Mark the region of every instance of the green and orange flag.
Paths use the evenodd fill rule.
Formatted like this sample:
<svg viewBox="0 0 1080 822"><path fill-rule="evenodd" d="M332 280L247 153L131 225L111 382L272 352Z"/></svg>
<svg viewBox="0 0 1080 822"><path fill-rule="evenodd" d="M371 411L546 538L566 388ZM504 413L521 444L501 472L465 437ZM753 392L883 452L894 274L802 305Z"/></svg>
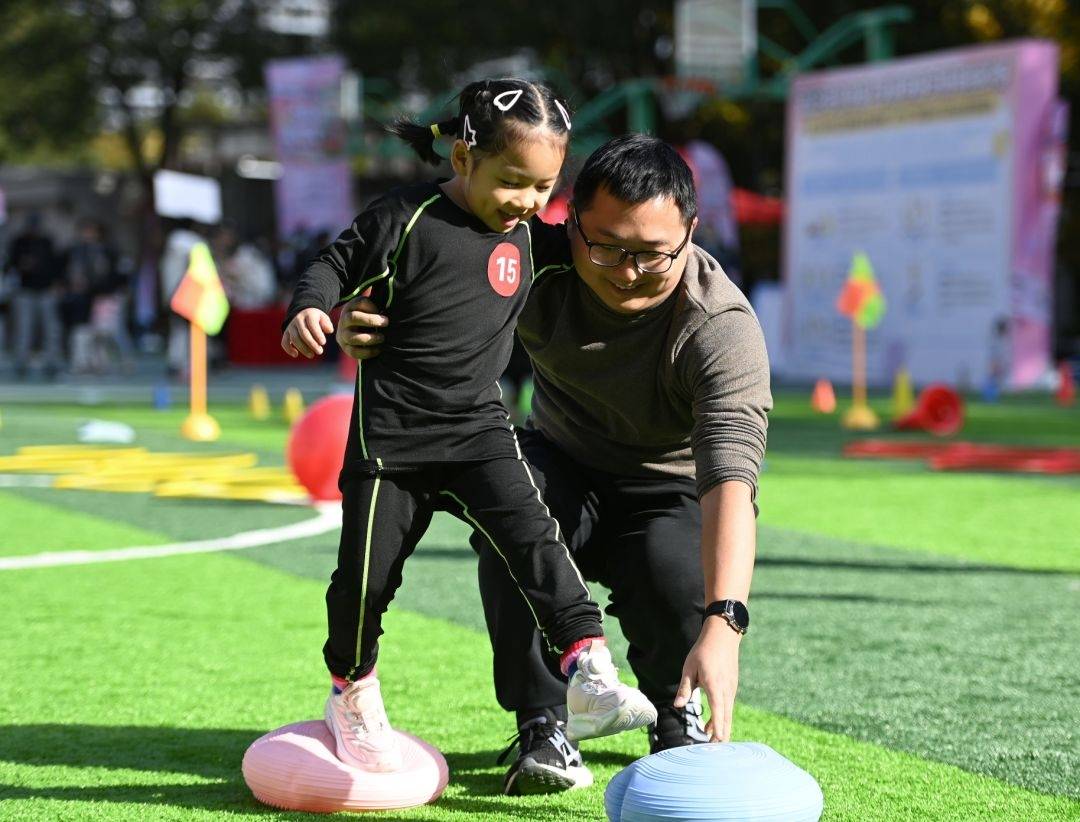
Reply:
<svg viewBox="0 0 1080 822"><path fill-rule="evenodd" d="M207 244L199 241L191 250L188 269L172 297L170 303L172 310L200 328L207 335L215 335L220 331L229 312L229 304Z"/></svg>
<svg viewBox="0 0 1080 822"><path fill-rule="evenodd" d="M885 300L875 279L873 269L866 254L858 251L853 257L847 280L836 304L838 311L851 319L862 329L871 329L879 323L885 312Z"/></svg>

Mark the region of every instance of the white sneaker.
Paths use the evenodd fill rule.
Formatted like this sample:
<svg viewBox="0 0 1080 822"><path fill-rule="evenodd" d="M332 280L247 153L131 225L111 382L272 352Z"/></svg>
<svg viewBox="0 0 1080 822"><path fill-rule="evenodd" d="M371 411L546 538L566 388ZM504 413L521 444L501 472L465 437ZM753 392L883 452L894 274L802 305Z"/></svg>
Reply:
<svg viewBox="0 0 1080 822"><path fill-rule="evenodd" d="M346 764L366 771L383 772L399 770L402 766L402 756L397 737L390 725L383 705L378 679L373 675L350 684L340 695L331 690L325 706L325 722L335 738L337 757Z"/></svg>
<svg viewBox="0 0 1080 822"><path fill-rule="evenodd" d="M573 741L610 735L656 722L657 710L639 690L620 682L605 642L594 642L577 657L577 669L569 683L567 691L568 718L565 735Z"/></svg>

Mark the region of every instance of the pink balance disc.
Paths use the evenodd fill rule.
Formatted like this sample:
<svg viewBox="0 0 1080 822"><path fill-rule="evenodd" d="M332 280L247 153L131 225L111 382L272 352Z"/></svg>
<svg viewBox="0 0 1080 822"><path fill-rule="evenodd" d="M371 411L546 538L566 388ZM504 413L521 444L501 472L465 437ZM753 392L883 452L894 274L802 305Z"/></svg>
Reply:
<svg viewBox="0 0 1080 822"><path fill-rule="evenodd" d="M314 812L356 811L400 809L421 805L437 799L446 787L449 776L446 761L439 751L419 738L397 731L403 755L403 767L399 771L384 773L367 772L345 765L336 757L334 740L324 721L316 720L287 725L260 737L246 750L242 765L243 777L257 800L280 809Z"/></svg>

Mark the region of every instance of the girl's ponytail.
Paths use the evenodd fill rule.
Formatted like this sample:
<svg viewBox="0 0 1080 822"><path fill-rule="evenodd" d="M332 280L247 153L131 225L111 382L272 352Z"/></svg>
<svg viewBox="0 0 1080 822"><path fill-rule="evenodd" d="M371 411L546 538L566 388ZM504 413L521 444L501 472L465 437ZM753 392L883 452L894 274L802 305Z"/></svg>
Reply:
<svg viewBox="0 0 1080 822"><path fill-rule="evenodd" d="M460 127L460 119L456 117L426 126L421 125L408 117L399 117L389 128L390 132L406 142L418 155L422 160L432 165L439 165L443 159L437 154L434 148L435 140L439 137L447 136L451 137L455 136Z"/></svg>
<svg viewBox="0 0 1080 822"><path fill-rule="evenodd" d="M506 78L476 81L467 85L458 96L459 113L456 117L426 126L405 117L398 118L388 130L410 145L423 161L438 166L443 159L434 151L434 142L439 136L463 139L469 149L496 155L512 142L529 138L538 131L548 132L566 143L572 126L569 107L546 86L521 79Z"/></svg>

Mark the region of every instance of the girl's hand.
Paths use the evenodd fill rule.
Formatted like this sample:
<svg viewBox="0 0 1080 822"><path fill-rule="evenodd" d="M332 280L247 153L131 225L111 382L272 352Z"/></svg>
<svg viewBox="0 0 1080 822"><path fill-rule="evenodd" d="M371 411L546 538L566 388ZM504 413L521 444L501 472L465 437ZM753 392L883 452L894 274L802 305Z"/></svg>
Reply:
<svg viewBox="0 0 1080 822"><path fill-rule="evenodd" d="M390 323L387 317L378 313L378 307L369 298L358 296L344 306L339 321L336 336L338 344L347 355L357 360L363 360L377 356L381 352L379 347L384 340L384 335L377 330L386 326Z"/></svg>
<svg viewBox="0 0 1080 822"><path fill-rule="evenodd" d="M307 308L295 315L284 332L281 341L281 346L288 355L295 358L301 354L309 359L322 354L326 343L326 335L334 331L333 323L326 313L316 308Z"/></svg>

